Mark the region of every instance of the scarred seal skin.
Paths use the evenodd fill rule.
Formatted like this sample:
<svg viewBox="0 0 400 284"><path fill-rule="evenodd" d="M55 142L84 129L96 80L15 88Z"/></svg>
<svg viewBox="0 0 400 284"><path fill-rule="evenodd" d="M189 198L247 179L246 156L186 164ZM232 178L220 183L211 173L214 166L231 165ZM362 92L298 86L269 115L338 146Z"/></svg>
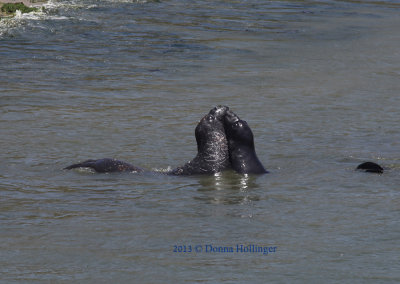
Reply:
<svg viewBox="0 0 400 284"><path fill-rule="evenodd" d="M220 172L229 168L230 168L228 144L225 132L223 121L226 113L229 109L227 106L217 106L210 110L210 112L200 120L195 130L198 154L193 159L184 165L172 170L170 174L175 175L187 175L210 174Z"/></svg>
<svg viewBox="0 0 400 284"><path fill-rule="evenodd" d="M256 155L254 143L254 137L251 129L246 121L240 119L236 114L229 110L226 110L224 121L224 126L227 137L230 157L230 162L233 169L237 172L243 174L261 174L268 173Z"/></svg>

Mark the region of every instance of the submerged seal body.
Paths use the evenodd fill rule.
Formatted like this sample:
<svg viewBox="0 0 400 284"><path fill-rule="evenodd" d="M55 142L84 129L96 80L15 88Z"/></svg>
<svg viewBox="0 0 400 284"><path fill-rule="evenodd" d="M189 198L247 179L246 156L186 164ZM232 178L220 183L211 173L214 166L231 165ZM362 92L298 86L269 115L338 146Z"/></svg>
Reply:
<svg viewBox="0 0 400 284"><path fill-rule="evenodd" d="M104 158L105 159L91 160L87 160L83 162L71 165L63 169L68 169L68 170L76 168L91 168L97 172L101 173L114 172L142 172L143 170L130 164L129 163L117 160L116 159Z"/></svg>
<svg viewBox="0 0 400 284"><path fill-rule="evenodd" d="M366 172L375 173L379 173L379 174L383 173L384 170L380 165L373 162L365 162L357 166L356 170L361 170Z"/></svg>
<svg viewBox="0 0 400 284"><path fill-rule="evenodd" d="M256 155L254 143L254 137L252 132L246 121L240 119L236 114L227 109L224 120L224 126L228 141L230 160L232 168L237 172L243 174L261 174L268 173Z"/></svg>
<svg viewBox="0 0 400 284"><path fill-rule="evenodd" d="M229 108L225 106L218 106L210 110L210 112L200 120L195 130L198 154L193 159L182 166L172 170L170 174L175 175L184 175L207 174L216 173L226 169L230 168L228 144L224 128L223 120L225 115Z"/></svg>

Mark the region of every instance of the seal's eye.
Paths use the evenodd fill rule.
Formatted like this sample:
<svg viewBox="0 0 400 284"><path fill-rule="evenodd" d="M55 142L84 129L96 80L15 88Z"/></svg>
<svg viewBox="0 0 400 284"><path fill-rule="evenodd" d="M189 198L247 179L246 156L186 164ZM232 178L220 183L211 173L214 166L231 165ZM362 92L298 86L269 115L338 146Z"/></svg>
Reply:
<svg viewBox="0 0 400 284"><path fill-rule="evenodd" d="M215 120L215 117L211 115L207 115L206 120L210 122L211 122Z"/></svg>
<svg viewBox="0 0 400 284"><path fill-rule="evenodd" d="M239 128L243 126L243 125L241 121L237 121L233 124L234 128Z"/></svg>

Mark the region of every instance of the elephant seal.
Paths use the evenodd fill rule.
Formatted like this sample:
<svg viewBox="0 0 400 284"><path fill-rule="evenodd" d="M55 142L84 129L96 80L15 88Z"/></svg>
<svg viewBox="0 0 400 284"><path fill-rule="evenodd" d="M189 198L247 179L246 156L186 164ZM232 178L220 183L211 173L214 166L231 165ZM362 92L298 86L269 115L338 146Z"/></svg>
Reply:
<svg viewBox="0 0 400 284"><path fill-rule="evenodd" d="M383 173L384 169L379 165L373 162L365 162L359 165L358 165L356 169L358 170L362 170L366 172L375 173L379 173L379 174Z"/></svg>
<svg viewBox="0 0 400 284"><path fill-rule="evenodd" d="M231 167L237 172L243 174L261 174L268 173L256 155L254 143L254 137L252 132L246 121L240 119L236 114L229 110L227 110L225 115L224 122L225 131L227 136Z"/></svg>
<svg viewBox="0 0 400 284"><path fill-rule="evenodd" d="M83 162L75 164L69 166L64 168L68 170L76 168L91 168L100 173L115 172L143 172L143 170L130 164L129 163L117 160L116 159L104 158L105 159L91 160L87 160Z"/></svg>
<svg viewBox="0 0 400 284"><path fill-rule="evenodd" d="M229 108L225 106L217 106L210 110L210 112L200 120L195 130L195 137L196 137L198 153L192 160L186 163L186 164L171 171L170 174L175 175L185 175L208 174L216 173L226 169L230 168L228 144L224 128L224 117Z"/></svg>
<svg viewBox="0 0 400 284"><path fill-rule="evenodd" d="M225 133L223 120L226 112L229 108L225 106L217 106L210 110L210 112L200 120L195 130L195 134L198 152L195 158L188 162L184 165L166 173L172 175L185 175L208 174L219 172L230 167L228 147L227 141ZM92 160L87 160L83 162L71 165L65 168L63 168L68 170L83 167L90 168L100 173L115 172L143 172L143 170L128 163L114 159L104 158L106 159Z"/></svg>

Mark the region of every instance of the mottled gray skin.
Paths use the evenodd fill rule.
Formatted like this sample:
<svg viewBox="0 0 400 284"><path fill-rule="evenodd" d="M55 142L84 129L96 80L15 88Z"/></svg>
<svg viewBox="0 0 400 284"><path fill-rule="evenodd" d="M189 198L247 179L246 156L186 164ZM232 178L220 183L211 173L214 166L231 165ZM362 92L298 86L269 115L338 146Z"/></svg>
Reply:
<svg viewBox="0 0 400 284"><path fill-rule="evenodd" d="M222 171L230 167L228 147L223 121L226 111L230 108L223 106L218 106L214 108L205 116L201 120L198 124L195 130L195 135L197 143L198 152L195 158L184 165L175 169L168 173L172 175L187 175L210 174ZM85 168L90 168L100 173L117 172L143 172L143 170L128 163L114 159L104 158L105 159L91 160L87 160L83 162L71 165L64 169Z"/></svg>
<svg viewBox="0 0 400 284"><path fill-rule="evenodd" d="M129 163L117 160L116 159L104 158L105 159L91 160L87 160L83 162L71 165L63 169L86 168L91 168L97 172L101 173L114 172L143 172L143 170L130 164Z"/></svg>
<svg viewBox="0 0 400 284"><path fill-rule="evenodd" d="M225 113L224 126L228 142L231 167L237 172L243 174L261 174L268 173L256 155L254 143L254 137L252 132L246 121L241 120L236 114L229 110Z"/></svg>
<svg viewBox="0 0 400 284"><path fill-rule="evenodd" d="M175 175L187 175L210 174L220 172L230 167L228 145L227 139L225 133L223 120L225 115L229 108L225 106L217 106L211 110L208 114L201 119L195 130L195 135L197 143L198 152L195 158L188 162L184 165L173 170L170 174Z"/></svg>

